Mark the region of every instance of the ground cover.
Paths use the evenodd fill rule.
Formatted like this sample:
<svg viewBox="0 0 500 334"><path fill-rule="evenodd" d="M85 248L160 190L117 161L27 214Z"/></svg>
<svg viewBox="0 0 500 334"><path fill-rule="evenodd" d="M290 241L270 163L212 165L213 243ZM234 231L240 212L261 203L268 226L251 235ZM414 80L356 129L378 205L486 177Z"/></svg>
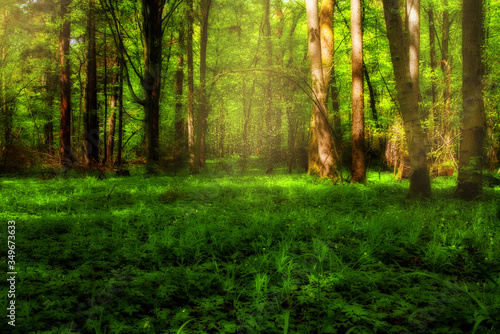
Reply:
<svg viewBox="0 0 500 334"><path fill-rule="evenodd" d="M337 184L300 174L286 174L279 170L269 175L224 168L197 175L147 175L140 169L132 170L131 177L117 177L110 174L100 182L93 174L83 177L76 173L47 179L8 177L0 178L0 220L16 220L16 330L20 333L420 333L500 333L500 224L498 214L498 188L486 188L484 197L474 202L465 202L452 198L455 182L453 176L433 179L433 199L406 200L408 181L395 182L391 173L369 172L367 184ZM7 298L1 298L0 308L7 309ZM1 261L7 263L7 250L4 246ZM7 295L6 286L2 286L2 297ZM0 328L7 328L5 317ZM5 227L1 239L7 240Z"/></svg>

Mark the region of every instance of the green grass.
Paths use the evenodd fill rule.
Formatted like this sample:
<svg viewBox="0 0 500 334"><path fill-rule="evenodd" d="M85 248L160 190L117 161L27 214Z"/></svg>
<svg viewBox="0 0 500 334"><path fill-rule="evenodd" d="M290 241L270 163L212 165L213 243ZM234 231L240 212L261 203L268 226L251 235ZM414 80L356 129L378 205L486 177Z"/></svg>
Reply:
<svg viewBox="0 0 500 334"><path fill-rule="evenodd" d="M484 197L476 202L465 202L452 198L455 179L439 178L433 180L433 199L407 201L408 181L395 182L391 173L369 173L367 185L340 184L332 186L331 182L300 174L277 173L263 176L251 170L242 176L237 168L192 176L182 173L178 176L146 175L134 169L131 177L119 178L110 175L101 182L93 176L82 178L75 175L47 180L17 177L0 179L0 220L4 222L2 240L6 240L7 220L16 220L16 330L20 333L420 333L500 333L500 225L497 214L498 188L486 188ZM7 250L5 246L1 255L3 263L7 263ZM6 310L8 299L1 297L0 307ZM9 329L5 316L0 327ZM2 296L6 296L6 287L2 286Z"/></svg>

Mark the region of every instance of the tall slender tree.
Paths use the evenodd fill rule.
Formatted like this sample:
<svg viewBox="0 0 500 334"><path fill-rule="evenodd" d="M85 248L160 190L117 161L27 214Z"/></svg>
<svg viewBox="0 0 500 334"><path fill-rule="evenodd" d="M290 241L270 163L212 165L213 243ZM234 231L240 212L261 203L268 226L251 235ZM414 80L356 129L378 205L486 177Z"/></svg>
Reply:
<svg viewBox="0 0 500 334"><path fill-rule="evenodd" d="M120 59L119 66L120 66L119 87L118 95L119 97L118 122L118 142L117 147L118 151L116 160L115 160L118 165L122 165L123 163L122 153L123 147L123 108L124 110L123 101L123 95L124 67L123 59Z"/></svg>
<svg viewBox="0 0 500 334"><path fill-rule="evenodd" d="M410 70L410 62L408 46L402 19L400 13L400 5L399 0L383 0L384 14L396 83L397 97L400 106L404 129L408 146L410 164L411 168L410 186L408 197L427 196L431 196L431 189L429 172L427 167L426 158L425 136L421 124L418 105L419 101L414 84L412 74Z"/></svg>
<svg viewBox="0 0 500 334"><path fill-rule="evenodd" d="M1 70L0 73L0 107L2 111L1 115L2 121L3 134L2 143L3 144L1 148L2 150L0 157L0 167L6 162L6 155L10 140L11 131L12 125L12 118L11 113L7 99L7 88L5 71ZM2 13L2 29L4 32L2 37L5 41L6 33L4 28L6 25L6 15L7 9L4 9ZM6 60L6 48L3 42L0 48L1 55L0 62L2 65Z"/></svg>
<svg viewBox="0 0 500 334"><path fill-rule="evenodd" d="M483 70L481 48L483 28L482 24L483 20L482 0L463 0L462 27L462 41L463 75L462 91L463 107L461 111L462 125L462 138L460 144L458 183L456 191L458 196L464 199L474 199L482 193L482 177L483 153L486 123L482 87L482 74Z"/></svg>
<svg viewBox="0 0 500 334"><path fill-rule="evenodd" d="M119 68L119 60L117 57L114 62L113 69L113 73L111 93L110 102L110 114L108 120L108 129L106 151L107 149L106 158L106 163L109 163L113 161L114 147L115 140L114 140L116 129L116 120L117 108L119 100L119 77L120 73Z"/></svg>
<svg viewBox="0 0 500 334"><path fill-rule="evenodd" d="M321 54L323 77L323 84L325 104L326 105L331 93L332 97L332 104L335 120L338 120L334 113L338 110L338 101L335 81L334 58L334 30L333 17L335 4L335 0L324 0L321 5L320 15ZM321 164L318 153L318 143L316 135L316 125L315 116L313 112L310 123L309 136L308 165L308 172L314 174L319 173L321 169ZM339 154L340 150L341 140L336 139L341 136L337 134L334 137L334 148L335 152L334 157L337 162L337 169L341 168L339 164L340 158ZM333 169L331 172L334 173Z"/></svg>
<svg viewBox="0 0 500 334"><path fill-rule="evenodd" d="M352 182L364 182L366 178L365 164L364 139L364 94L363 71L363 43L362 20L362 12L361 0L351 0L351 23L352 57L352 137L353 146L352 169Z"/></svg>
<svg viewBox="0 0 500 334"><path fill-rule="evenodd" d="M85 164L88 166L92 164L96 164L99 160L99 126L97 108L98 110L97 91L97 66L95 14L95 5L94 0L90 0L87 16L87 63L86 94L84 116L84 134L85 156Z"/></svg>
<svg viewBox="0 0 500 334"><path fill-rule="evenodd" d="M175 113L175 133L174 152L174 156L176 163L180 163L182 159L184 131L183 106L182 100L183 96L184 70L184 54L185 50L184 45L184 27L180 27L179 32L178 39L178 43L179 49L177 57L177 67L175 75L175 92L176 96Z"/></svg>
<svg viewBox="0 0 500 334"><path fill-rule="evenodd" d="M199 167L205 167L205 152L206 140L207 122L208 112L206 84L206 71L207 67L206 63L206 59L208 36L209 16L211 4L211 0L203 0L201 3L201 13L202 19L200 37L200 97L197 124L196 149L195 160L195 166L194 171L197 172Z"/></svg>
<svg viewBox="0 0 500 334"><path fill-rule="evenodd" d="M188 14L187 39L187 57L188 75L187 79L188 85L188 93L187 116L188 143L189 159L189 164L191 171L195 172L195 155L194 122L194 75L193 52L193 35L194 15L193 0L187 0Z"/></svg>
<svg viewBox="0 0 500 334"><path fill-rule="evenodd" d="M448 1L444 0L443 3L444 9L442 19L442 35L441 48L442 52L441 67L443 75L443 81L442 98L443 100L440 121L441 119L442 136L444 139L444 144L449 145L452 135L452 116L451 105L452 81L451 72L452 68L450 50L450 31L452 23L448 6Z"/></svg>
<svg viewBox="0 0 500 334"><path fill-rule="evenodd" d="M59 53L60 73L61 95L60 133L60 145L59 149L60 159L62 164L68 164L72 161L71 144L71 71L69 59L70 42L71 22L68 16L68 11L71 0L62 0L60 5L61 7L61 11L62 25L59 42Z"/></svg>
<svg viewBox="0 0 500 334"><path fill-rule="evenodd" d="M330 174L334 161L332 153L330 128L328 122L328 113L326 105L326 99L321 52L321 38L318 14L318 5L317 0L306 0L307 25L308 31L308 51L310 63L310 69L312 82L314 126L318 144L317 147L320 167L319 176L324 177Z"/></svg>
<svg viewBox="0 0 500 334"><path fill-rule="evenodd" d="M267 171L269 172L273 170L276 158L277 150L275 144L276 130L273 125L273 77L272 75L268 75L264 90L265 90L266 112L265 118L266 122L266 155L268 162L268 166ZM270 69L273 65L273 50L271 36L270 14L271 15L270 9L271 5L270 0L264 0L264 11L263 26L266 51L267 65Z"/></svg>
<svg viewBox="0 0 500 334"><path fill-rule="evenodd" d="M163 34L163 11L166 0L142 0L142 23L143 45L144 76L143 81L144 101L147 159L148 163L159 160L159 117L161 85L162 56Z"/></svg>

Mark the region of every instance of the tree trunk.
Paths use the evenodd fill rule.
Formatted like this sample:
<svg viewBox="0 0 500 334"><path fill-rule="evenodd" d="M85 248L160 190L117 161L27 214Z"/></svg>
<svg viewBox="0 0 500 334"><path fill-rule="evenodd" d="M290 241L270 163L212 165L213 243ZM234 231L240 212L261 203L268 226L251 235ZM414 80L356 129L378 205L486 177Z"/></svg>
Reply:
<svg viewBox="0 0 500 334"><path fill-rule="evenodd" d="M408 38L404 40L406 40L408 44L409 56L409 66L411 78L413 85L412 85L414 92L417 96L418 99L420 95L419 88L419 69L420 37L420 0L406 0L406 29L408 34Z"/></svg>
<svg viewBox="0 0 500 334"><path fill-rule="evenodd" d="M98 163L99 159L99 127L97 111L97 66L96 51L95 28L94 9L95 5L93 0L89 2L87 22L87 40L88 44L87 49L87 65L86 100L84 114L84 134L85 156L85 165L88 166Z"/></svg>
<svg viewBox="0 0 500 334"><path fill-rule="evenodd" d="M1 70L0 75L1 86L0 99L0 106L2 110L3 135L0 159L0 166L2 166L6 163L7 153L8 148L10 144L10 139L12 128L12 115L7 99L7 89L5 72ZM4 45L1 48L1 56L0 63L6 62L6 51ZM5 24L6 18L6 10L2 14L2 26L6 25Z"/></svg>
<svg viewBox="0 0 500 334"><path fill-rule="evenodd" d="M50 155L54 155L54 139L53 108L54 97L55 92L53 87L56 86L57 80L53 80L54 77L50 70L47 75L46 85L45 90L45 96L47 103L47 111L48 113L47 118L47 122L44 126L44 151ZM57 79L57 77L54 78Z"/></svg>
<svg viewBox="0 0 500 334"><path fill-rule="evenodd" d="M69 58L70 38L70 33L71 27L69 18L66 17L71 0L63 0L61 3L61 8L62 26L59 43L60 80L61 86L61 103L60 126L60 148L59 146L60 162L63 164L70 164L72 160L71 145L71 75Z"/></svg>
<svg viewBox="0 0 500 334"><path fill-rule="evenodd" d="M330 91L332 108L333 128L334 149L336 162L336 169L342 180L343 149L343 141L341 127L340 105L339 100L339 93L337 85L335 70L335 65L333 61L333 53L332 56L332 65L330 75ZM334 21L332 18L331 26L332 44L331 49L334 54ZM334 19L335 4L335 0L332 0L331 7L332 5L332 17Z"/></svg>
<svg viewBox="0 0 500 334"><path fill-rule="evenodd" d="M432 1L429 5L430 7L428 11L429 29L430 56L431 76L431 84L432 106L433 109L436 106L438 102L436 79L436 75L435 73L437 66L436 49L435 45L436 33L433 4Z"/></svg>
<svg viewBox="0 0 500 334"><path fill-rule="evenodd" d="M120 71L119 94L119 99L118 122L118 151L117 155L116 162L119 166L123 164L122 152L123 146L123 89L124 69L124 65L122 61L120 61Z"/></svg>
<svg viewBox="0 0 500 334"><path fill-rule="evenodd" d="M187 0L188 10L187 46L188 79L188 89L187 124L188 140L189 162L190 171L195 172L195 150L194 127L194 76L193 53L193 31L194 17L193 0Z"/></svg>
<svg viewBox="0 0 500 334"><path fill-rule="evenodd" d="M201 6L202 24L200 34L200 97L198 115L196 124L197 131L195 157L195 165L194 172L198 172L200 167L205 167L205 158L207 122L208 112L207 104L206 81L206 58L208 35L208 23L211 0L203 0Z"/></svg>
<svg viewBox="0 0 500 334"><path fill-rule="evenodd" d="M321 3L320 18L321 53L323 76L323 86L325 97L325 106L327 103L331 89L333 112L337 114L334 118L338 116L338 95L335 82L334 57L334 26L333 22L335 2L334 0L326 0ZM316 128L315 115L314 111L310 122L309 137L308 160L308 174L319 174L321 169L321 165L318 153L318 143L316 135ZM341 170L340 154L341 150L341 144L336 133L334 136L334 149L336 153L333 157L337 164L337 168L332 165L331 173L334 174L336 169Z"/></svg>
<svg viewBox="0 0 500 334"><path fill-rule="evenodd" d="M245 169L248 156L250 155L250 147L248 138L249 136L250 128L251 113L253 97L255 89L255 80L253 80L251 89L250 94L247 95L246 90L246 78L243 78L243 110L244 114L243 121L243 170Z"/></svg>
<svg viewBox="0 0 500 334"><path fill-rule="evenodd" d="M459 167L456 194L463 199L469 200L474 199L482 193L482 176L483 154L485 131L485 117L483 96L482 89L482 77L483 65L482 67L481 41L483 16L482 7L482 1L472 0L464 0L463 5L462 28L463 81L462 88L463 107L461 112L463 133L460 145Z"/></svg>
<svg viewBox="0 0 500 334"><path fill-rule="evenodd" d="M434 137L435 137L436 123L436 114L437 116L436 107L438 102L438 98L436 78L437 59L436 56L436 33L434 11L434 6L432 2L429 5L429 10L427 11L429 23L429 40L430 56L431 78L431 89L432 105L429 112L425 115L425 118L429 118L430 127L428 131L428 134L432 144L430 144L434 146L435 142Z"/></svg>
<svg viewBox="0 0 500 334"><path fill-rule="evenodd" d="M268 73L267 82L265 87L266 109L265 119L266 125L266 146L265 150L268 163L268 172L272 171L276 162L276 158L277 151L275 139L277 135L273 125L273 76ZM267 65L271 69L273 65L273 52L271 36L270 13L270 0L264 0L265 11L264 12L264 37L266 48Z"/></svg>
<svg viewBox="0 0 500 334"><path fill-rule="evenodd" d="M378 118L378 113L376 105L376 101L377 95L371 81L369 73L366 66L363 63L363 70L364 76L366 80L369 92L370 98L370 108L375 125L375 126L378 130L380 128L380 124Z"/></svg>
<svg viewBox="0 0 500 334"><path fill-rule="evenodd" d="M217 133L219 138L218 139L218 157L220 158L224 158L224 154L225 134L225 118L224 101L224 97L223 95L219 97L219 108L218 129Z"/></svg>
<svg viewBox="0 0 500 334"><path fill-rule="evenodd" d="M112 92L110 100L110 105L111 111L108 120L108 133L106 149L107 150L106 157L106 163L109 163L113 161L114 147L114 140L116 129L116 109L118 105L119 97L119 73L117 69L119 65L119 59L115 59L114 68L115 72L113 76Z"/></svg>
<svg viewBox="0 0 500 334"><path fill-rule="evenodd" d="M328 118L328 112L326 106L326 98L321 55L321 37L318 19L317 4L317 0L306 0L307 25L308 31L308 49L310 64L314 105L313 107L315 132L318 143L318 150L320 169L319 173L321 177L329 176L333 165L333 161L331 146L331 138L329 130Z"/></svg>
<svg viewBox="0 0 500 334"><path fill-rule="evenodd" d="M174 158L177 164L181 163L182 161L184 145L184 131L183 126L184 122L183 115L183 106L182 102L183 96L184 67L184 29L181 27L179 31L179 53L177 57L177 68L175 76L175 93L176 97L175 112L175 125L174 154Z"/></svg>
<svg viewBox="0 0 500 334"><path fill-rule="evenodd" d="M408 197L427 196L431 196L431 189L429 173L426 162L426 157L425 136L420 121L418 103L418 97L415 93L415 89L410 70L410 61L406 45L402 20L400 14L399 0L383 0L384 12L391 55L396 83L397 95L398 101L400 105L408 147L411 170L410 187Z"/></svg>
<svg viewBox="0 0 500 334"><path fill-rule="evenodd" d="M451 25L449 12L447 8L447 1L445 0L444 3L445 9L443 13L442 42L442 53L441 68L444 76L443 83L443 89L442 93L443 97L443 106L441 114L441 121L442 125L444 142L448 143L452 136L452 117L450 108L451 102L451 62L449 50L450 30Z"/></svg>
<svg viewBox="0 0 500 334"><path fill-rule="evenodd" d="M144 72L143 89L145 98L144 101L146 144L146 159L148 164L153 163L159 159L159 112L161 88L162 52L163 35L162 18L164 5L164 1L160 0L142 0L142 16L143 20L142 24Z"/></svg>
<svg viewBox="0 0 500 334"><path fill-rule="evenodd" d="M361 0L351 0L351 19L352 53L352 139L353 143L352 156L352 182L365 182L366 179L364 145L364 95L363 72L363 42L361 4Z"/></svg>

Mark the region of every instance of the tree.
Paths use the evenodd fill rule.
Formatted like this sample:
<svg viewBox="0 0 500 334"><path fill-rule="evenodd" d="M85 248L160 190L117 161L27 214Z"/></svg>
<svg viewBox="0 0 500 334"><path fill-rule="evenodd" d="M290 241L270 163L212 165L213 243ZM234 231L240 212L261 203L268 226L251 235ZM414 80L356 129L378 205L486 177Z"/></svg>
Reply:
<svg viewBox="0 0 500 334"><path fill-rule="evenodd" d="M116 161L117 164L120 165L123 163L122 153L123 145L123 90L124 70L124 66L123 61L121 58L119 62L120 70L120 76L118 97L119 101L118 118L118 151Z"/></svg>
<svg viewBox="0 0 500 334"><path fill-rule="evenodd" d="M339 108L337 90L335 82L334 55L334 28L333 21L335 2L334 0L326 0L322 2L320 12L321 57L323 76L322 87L324 95L325 108L328 101L331 87L332 106L334 114L334 121L339 124L338 106ZM309 138L308 163L308 173L319 174L322 166L318 153L318 142L317 138L315 114L313 113L310 121ZM339 152L341 147L341 133L337 131L334 135L334 149L336 154L334 156L337 163L337 170L341 168ZM334 170L330 171L333 175Z"/></svg>
<svg viewBox="0 0 500 334"><path fill-rule="evenodd" d="M474 199L482 193L482 183L483 149L485 134L485 117L482 87L482 56L481 52L483 12L482 7L482 1L472 0L463 0L462 29L463 82L462 89L463 107L461 111L462 125L462 138L460 143L459 166L456 194L463 199Z"/></svg>
<svg viewBox="0 0 500 334"><path fill-rule="evenodd" d="M143 54L142 56L143 68L143 75L135 65L131 56L125 47L122 35L131 36L124 31L113 0L100 0L105 6L106 12L109 12L112 20L113 35L124 67L124 71L130 92L135 102L143 106L144 112L145 138L146 160L149 166L159 159L159 133L160 99L162 84L162 72L163 56L162 51L164 31L170 19L180 3L180 0L173 1L165 14L164 12L166 0L141 0L141 21L140 25ZM132 67L133 71L141 82L144 98L140 98L134 91L128 69L128 66Z"/></svg>
<svg viewBox="0 0 500 334"><path fill-rule="evenodd" d="M118 105L119 99L119 93L120 87L118 87L119 83L119 74L120 76L119 67L119 58L116 58L114 62L114 72L112 82L112 91L110 99L110 105L111 111L108 120L108 135L106 149L107 150L106 157L106 163L113 162L114 144L114 140L116 129L116 109Z"/></svg>
<svg viewBox="0 0 500 334"><path fill-rule="evenodd" d="M365 171L364 124L364 95L363 72L363 38L362 25L361 0L351 0L351 25L352 47L352 139L353 143L352 178L352 182L364 182L366 178Z"/></svg>
<svg viewBox="0 0 500 334"><path fill-rule="evenodd" d="M179 51L177 57L177 67L175 75L175 92L176 96L175 113L175 124L174 128L175 133L174 152L174 158L177 164L179 162L183 159L182 158L184 131L183 126L184 122L182 114L183 108L182 100L183 96L184 68L184 27L180 27L178 37Z"/></svg>
<svg viewBox="0 0 500 334"><path fill-rule="evenodd" d="M410 182L410 186L408 197L427 196L431 195L430 177L426 162L426 157L425 136L420 121L417 90L414 86L413 77L410 68L410 62L407 39L404 34L403 25L400 13L400 6L398 0L383 0L384 14L386 25L394 74L396 83L397 96L403 121L404 130L408 148L411 171Z"/></svg>
<svg viewBox="0 0 500 334"><path fill-rule="evenodd" d="M194 172L198 172L199 168L205 166L205 157L206 135L207 127L208 107L206 87L206 71L207 67L206 63L206 59L208 36L208 23L211 4L211 0L203 0L201 4L201 14L202 18L200 44L200 95L197 128L195 164Z"/></svg>
<svg viewBox="0 0 500 334"><path fill-rule="evenodd" d="M266 121L266 153L268 162L267 171L269 172L273 170L276 158L277 150L275 146L276 129L273 126L273 75L268 75L265 87L266 113L265 119ZM263 29L266 48L267 65L270 69L273 64L273 50L271 36L270 13L270 0L264 0L264 25Z"/></svg>
<svg viewBox="0 0 500 334"><path fill-rule="evenodd" d="M419 71L420 49L420 0L406 0L406 30L408 34L408 38L406 40L408 44L409 56L409 68L412 82L412 86L415 95L420 96L419 87Z"/></svg>
<svg viewBox="0 0 500 334"><path fill-rule="evenodd" d="M442 135L444 139L444 144L448 146L450 145L452 133L452 120L453 118L451 110L452 80L451 72L452 74L451 58L449 49L450 39L450 29L453 21L450 17L447 0L444 0L443 4L445 8L443 12L442 25L442 53L441 68L444 76L443 83L442 97L443 99L443 105L440 117L442 130ZM452 149L448 147L448 152Z"/></svg>
<svg viewBox="0 0 500 334"><path fill-rule="evenodd" d="M319 175L324 177L330 174L333 164L333 159L331 147L331 140L330 129L327 117L326 98L321 53L321 41L318 14L318 7L317 0L306 0L307 25L308 31L308 51L310 63L310 69L312 82L313 104L314 126L318 144L317 146L320 170Z"/></svg>
<svg viewBox="0 0 500 334"><path fill-rule="evenodd" d="M2 151L0 157L0 166L3 166L5 163L7 149L10 143L10 138L12 127L12 113L8 101L7 95L7 91L6 76L3 69L0 73L0 107L2 111L1 116L3 130L2 147L1 146ZM2 43L0 52L0 64L4 64L6 61L6 49L4 43ZM2 17L2 29L6 24L6 9L3 10ZM5 30L1 39L5 40L6 35Z"/></svg>
<svg viewBox="0 0 500 334"><path fill-rule="evenodd" d="M97 63L95 27L95 5L93 0L89 0L89 4L87 22L87 41L88 45L87 50L87 66L86 99L84 118L84 134L85 156L85 165L88 166L92 164L96 164L99 160L99 126L97 108Z"/></svg>
<svg viewBox="0 0 500 334"><path fill-rule="evenodd" d="M143 46L144 75L143 82L144 100L146 147L146 159L149 164L159 159L159 114L160 104L161 82L162 58L163 32L163 12L165 0L142 0L142 24Z"/></svg>
<svg viewBox="0 0 500 334"><path fill-rule="evenodd" d="M71 0L61 0L61 11L62 25L59 43L60 82L61 84L61 103L60 126L60 144L59 151L61 163L68 164L72 161L71 144L71 71L69 57L71 22L67 16L69 7Z"/></svg>
<svg viewBox="0 0 500 334"><path fill-rule="evenodd" d="M187 42L187 51L188 79L187 77L188 85L188 94L187 117L188 142L189 160L189 164L191 171L195 171L195 151L194 128L194 76L193 53L193 31L194 17L193 0L187 0L188 12Z"/></svg>

